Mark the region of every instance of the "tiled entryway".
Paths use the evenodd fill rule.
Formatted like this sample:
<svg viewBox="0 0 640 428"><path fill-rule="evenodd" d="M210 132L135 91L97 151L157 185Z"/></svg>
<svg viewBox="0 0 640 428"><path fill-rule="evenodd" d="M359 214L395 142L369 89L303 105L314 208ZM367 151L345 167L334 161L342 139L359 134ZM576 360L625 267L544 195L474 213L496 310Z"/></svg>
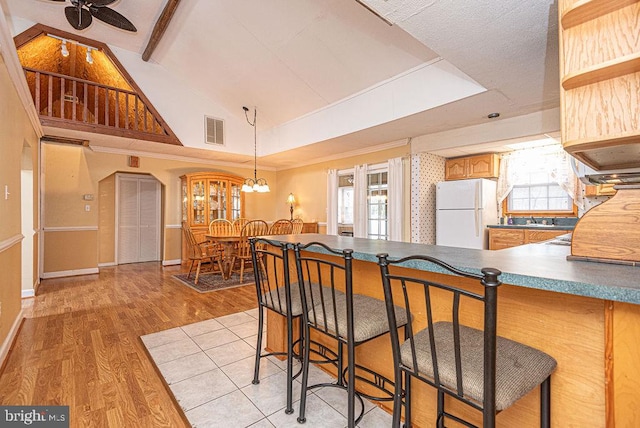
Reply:
<svg viewBox="0 0 640 428"><path fill-rule="evenodd" d="M341 428L346 426L346 392L337 388L323 388L310 391L307 400L307 421L304 425L297 422L298 402L300 384L297 380L294 386L294 413L290 415L285 414L286 394L285 362L273 357L262 359L260 371L260 384L252 385L255 346L257 335L257 308L249 311L234 314L147 335L141 337L155 363L193 427L203 428L216 427L232 428L253 427ZM368 428L391 427L391 415L371 403L366 401L365 415L358 426ZM312 365L309 383L330 382L332 377Z"/></svg>

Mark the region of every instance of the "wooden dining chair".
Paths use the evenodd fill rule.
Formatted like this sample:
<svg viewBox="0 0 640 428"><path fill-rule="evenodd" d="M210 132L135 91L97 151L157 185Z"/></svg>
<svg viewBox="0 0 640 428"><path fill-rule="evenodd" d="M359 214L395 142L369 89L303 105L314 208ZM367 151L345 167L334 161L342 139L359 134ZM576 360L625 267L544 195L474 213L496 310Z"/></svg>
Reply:
<svg viewBox="0 0 640 428"><path fill-rule="evenodd" d="M302 231L304 224L303 220L299 218L298 218L291 220L292 226L293 224L292 233L294 234L298 234L302 233Z"/></svg>
<svg viewBox="0 0 640 428"><path fill-rule="evenodd" d="M269 228L268 235L278 235L291 234L293 230L293 225L291 221L287 219L279 219L272 224Z"/></svg>
<svg viewBox="0 0 640 428"><path fill-rule="evenodd" d="M252 254L249 239L251 237L264 235L268 235L269 227L265 221L261 220L251 220L245 224L240 233L240 240L237 245L236 250L231 263L231 269L230 276L236 267L237 262L240 275L240 283L243 283L243 276L245 267L247 264L252 265Z"/></svg>
<svg viewBox="0 0 640 428"><path fill-rule="evenodd" d="M250 220L246 218L238 218L232 221L232 223L234 231L234 234L240 235L242 229Z"/></svg>
<svg viewBox="0 0 640 428"><path fill-rule="evenodd" d="M182 222L182 228L188 253L188 258L191 262L187 278L189 279L195 265L196 269L194 283L197 284L203 263L210 263L212 271L215 271L215 267L217 266L221 274L223 272L222 261L222 252L218 250L216 246L205 241L203 242L198 242L195 237L191 229L186 222Z"/></svg>
<svg viewBox="0 0 640 428"><path fill-rule="evenodd" d="M209 234L217 236L224 236L233 235L233 230L234 230L232 222L226 219L214 219L209 225Z"/></svg>

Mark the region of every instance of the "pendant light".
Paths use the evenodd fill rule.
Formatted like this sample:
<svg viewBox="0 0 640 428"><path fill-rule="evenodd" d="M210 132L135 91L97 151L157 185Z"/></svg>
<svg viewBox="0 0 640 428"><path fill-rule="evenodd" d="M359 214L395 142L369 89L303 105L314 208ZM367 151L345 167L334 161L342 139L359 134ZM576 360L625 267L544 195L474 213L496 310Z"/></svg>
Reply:
<svg viewBox="0 0 640 428"><path fill-rule="evenodd" d="M254 113L253 124L249 119L247 114L249 110L247 107L243 106L243 108L247 122L254 128L254 178L246 178L240 191L247 192L256 192L263 193L270 192L270 189L265 178L257 179L257 128L256 124L257 110L254 106Z"/></svg>

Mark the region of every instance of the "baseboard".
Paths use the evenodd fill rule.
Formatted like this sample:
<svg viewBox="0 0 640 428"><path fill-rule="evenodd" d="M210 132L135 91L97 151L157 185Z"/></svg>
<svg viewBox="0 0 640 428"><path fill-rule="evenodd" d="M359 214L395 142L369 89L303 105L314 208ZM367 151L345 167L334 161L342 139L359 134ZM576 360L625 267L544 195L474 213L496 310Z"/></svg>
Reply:
<svg viewBox="0 0 640 428"><path fill-rule="evenodd" d="M0 368L4 367L5 360L19 330L21 324L23 320L23 310L21 309L6 337L0 348Z"/></svg>
<svg viewBox="0 0 640 428"><path fill-rule="evenodd" d="M43 279L57 278L61 277L76 276L82 275L99 274L99 268L85 268L87 269L82 269L63 271L51 272L43 273L42 276Z"/></svg>
<svg viewBox="0 0 640 428"><path fill-rule="evenodd" d="M182 261L181 259L174 259L172 260L163 260L162 263L163 266L178 265L179 265L183 262Z"/></svg>
<svg viewBox="0 0 640 428"><path fill-rule="evenodd" d="M24 289L22 290L22 294L21 296L23 299L26 298L34 297L35 295L35 289L31 288L33 289Z"/></svg>
<svg viewBox="0 0 640 428"><path fill-rule="evenodd" d="M105 263L99 263L98 265L99 269L101 267L108 267L117 266L117 263L115 262L107 262Z"/></svg>

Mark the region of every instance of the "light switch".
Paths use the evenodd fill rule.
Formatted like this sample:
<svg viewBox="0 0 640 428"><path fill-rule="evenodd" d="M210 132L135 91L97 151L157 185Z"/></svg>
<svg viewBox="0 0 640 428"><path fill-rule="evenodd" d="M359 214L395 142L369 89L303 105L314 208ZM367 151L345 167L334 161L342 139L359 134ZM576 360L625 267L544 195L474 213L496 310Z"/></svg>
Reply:
<svg viewBox="0 0 640 428"><path fill-rule="evenodd" d="M8 200L8 198L10 194L8 190L8 185L5 185L5 189L4 196L5 200Z"/></svg>
<svg viewBox="0 0 640 428"><path fill-rule="evenodd" d="M88 212L91 210L91 206L88 204L86 204L85 207L85 211Z"/></svg>

